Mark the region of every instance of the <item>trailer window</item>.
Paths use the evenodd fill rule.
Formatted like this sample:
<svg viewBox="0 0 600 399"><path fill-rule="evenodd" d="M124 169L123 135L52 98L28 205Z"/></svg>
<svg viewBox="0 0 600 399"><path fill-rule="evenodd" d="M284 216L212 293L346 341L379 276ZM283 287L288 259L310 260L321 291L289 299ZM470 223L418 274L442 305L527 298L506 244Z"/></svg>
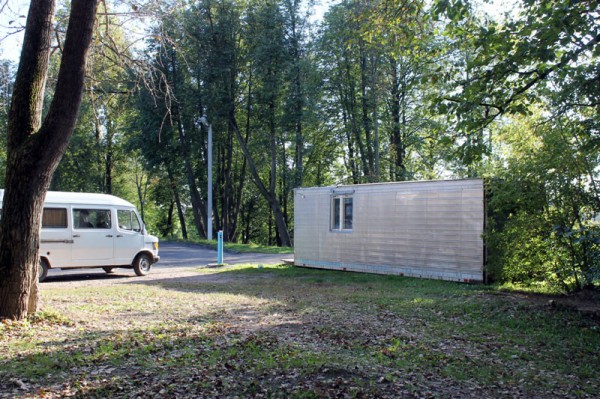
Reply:
<svg viewBox="0 0 600 399"><path fill-rule="evenodd" d="M43 208L42 224L42 228L67 228L67 208Z"/></svg>
<svg viewBox="0 0 600 399"><path fill-rule="evenodd" d="M81 229L110 229L112 225L111 222L111 217L110 210L94 209L73 209L73 219L75 227Z"/></svg>
<svg viewBox="0 0 600 399"><path fill-rule="evenodd" d="M142 231L141 230L141 225L137 216L136 213L130 210L119 210L117 211L119 227L122 230L130 230L138 232Z"/></svg>
<svg viewBox="0 0 600 399"><path fill-rule="evenodd" d="M353 229L353 198L350 196L332 196L331 219L331 231L347 231Z"/></svg>

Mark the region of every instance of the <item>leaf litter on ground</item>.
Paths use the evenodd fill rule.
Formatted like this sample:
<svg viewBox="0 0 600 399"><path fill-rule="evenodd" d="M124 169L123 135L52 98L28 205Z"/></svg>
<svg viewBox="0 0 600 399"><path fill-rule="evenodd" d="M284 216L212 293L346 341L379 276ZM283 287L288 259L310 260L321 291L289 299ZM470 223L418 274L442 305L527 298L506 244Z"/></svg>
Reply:
<svg viewBox="0 0 600 399"><path fill-rule="evenodd" d="M42 285L43 313L22 323L2 322L0 329L0 397L34 398L91 397L140 398L234 397L297 398L323 397L362 398L462 397L466 398L593 397L600 389L596 373L600 365L597 354L600 344L597 319L570 309L557 309L523 297L499 295L488 287L386 276L372 276L275 266L258 270L250 265L201 271L168 281L146 279L144 283L115 283L91 287L95 282L82 283L78 286Z"/></svg>

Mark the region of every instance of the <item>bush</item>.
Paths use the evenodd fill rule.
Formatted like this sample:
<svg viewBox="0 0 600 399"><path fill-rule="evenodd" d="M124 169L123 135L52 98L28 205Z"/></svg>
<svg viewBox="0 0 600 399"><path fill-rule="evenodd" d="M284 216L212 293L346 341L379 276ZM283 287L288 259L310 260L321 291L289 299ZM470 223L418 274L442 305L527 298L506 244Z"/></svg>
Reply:
<svg viewBox="0 0 600 399"><path fill-rule="evenodd" d="M559 208L540 201L541 206L533 206L522 198L531 194L521 190L521 197L505 186L514 185L515 181L497 180L490 183L492 193L512 193L505 198L500 195L492 196L488 214L488 229L486 236L489 254L488 276L494 281L522 284L527 286L547 284L553 287L559 287L567 293L596 286L600 283L600 227L589 215L582 217L584 207L578 207L570 201L570 207Z"/></svg>

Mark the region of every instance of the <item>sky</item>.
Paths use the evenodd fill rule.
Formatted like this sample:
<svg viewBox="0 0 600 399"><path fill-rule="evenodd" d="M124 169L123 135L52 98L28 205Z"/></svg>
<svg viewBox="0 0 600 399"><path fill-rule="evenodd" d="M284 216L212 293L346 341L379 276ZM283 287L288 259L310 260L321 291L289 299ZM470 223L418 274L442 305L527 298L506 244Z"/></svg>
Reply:
<svg viewBox="0 0 600 399"><path fill-rule="evenodd" d="M25 24L28 7L30 2L27 0L0 0L0 58L9 59L13 61L17 61L19 56L23 38L23 28Z"/></svg>
<svg viewBox="0 0 600 399"><path fill-rule="evenodd" d="M23 31L30 2L29 0L0 0L0 59L8 59L15 62L19 59L23 38ZM320 21L330 5L338 2L341 0L317 0L315 5L313 18Z"/></svg>
<svg viewBox="0 0 600 399"><path fill-rule="evenodd" d="M7 59L17 62L19 57L23 38L23 30L30 1L28 0L0 0L0 59ZM482 9L491 16L502 14L508 10L515 10L514 4L517 0L480 0ZM317 0L314 9L313 19L318 21L322 19L325 12L333 4L339 3L342 0Z"/></svg>

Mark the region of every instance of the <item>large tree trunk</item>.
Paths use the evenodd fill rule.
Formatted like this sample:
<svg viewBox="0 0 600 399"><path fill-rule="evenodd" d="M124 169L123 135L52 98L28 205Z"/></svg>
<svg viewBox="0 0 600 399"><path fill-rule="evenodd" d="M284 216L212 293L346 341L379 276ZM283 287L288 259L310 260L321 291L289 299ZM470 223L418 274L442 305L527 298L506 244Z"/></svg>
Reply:
<svg viewBox="0 0 600 399"><path fill-rule="evenodd" d="M87 54L91 42L98 0L73 0L69 22L54 96L45 119L40 128L52 33L52 23L55 7L54 0L31 0L23 47L9 114L7 170L0 231L0 318L22 319L29 313L36 312L37 300L30 294L37 294L37 277L39 234L44 199L54 171L63 155L73 131L81 102Z"/></svg>

